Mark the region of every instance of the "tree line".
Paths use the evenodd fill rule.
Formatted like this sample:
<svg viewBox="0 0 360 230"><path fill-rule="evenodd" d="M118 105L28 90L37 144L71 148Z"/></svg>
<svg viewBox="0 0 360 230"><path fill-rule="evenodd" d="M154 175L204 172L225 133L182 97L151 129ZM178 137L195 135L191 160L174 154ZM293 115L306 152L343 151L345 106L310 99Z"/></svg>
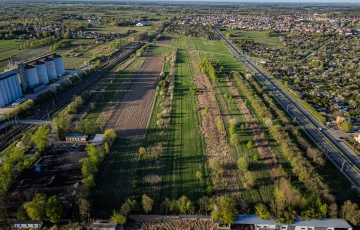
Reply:
<svg viewBox="0 0 360 230"><path fill-rule="evenodd" d="M290 163L293 173L295 173L308 191L308 194L302 194L299 190L292 186L289 180L285 178L286 174L277 181L276 180L275 198L269 205L272 216L279 222L292 223L298 215L305 219L315 218L316 219L327 217L336 218L338 215L338 208L335 202L335 197L329 192L329 188L322 177L317 173L315 167L302 154L301 149L305 150L307 157L320 167L324 166L325 162L321 152L317 149L311 147L311 144L301 137L299 131L295 129L286 116L284 112L277 108L272 99L256 82L247 80L239 73L233 73L232 77L238 82L249 101L262 118L264 123L269 129L271 134L278 143L284 154ZM354 223L358 219L360 214L356 207L350 201L344 202L340 216ZM263 204L256 207L259 213L266 213L260 216L268 216L267 205ZM275 119L280 120L280 124L276 124ZM349 211L353 217L350 218ZM353 208L346 208L348 206Z"/></svg>
<svg viewBox="0 0 360 230"><path fill-rule="evenodd" d="M232 197L224 196L213 197L203 196L195 203L185 196L184 195L177 199L171 199L167 198L161 203L160 208L162 212L166 215L171 214L175 215L182 214L194 214L196 213L206 215L210 214L214 220L218 220L226 224L232 224L237 218L238 211L236 207L236 202ZM150 197L145 194L143 194L140 201L133 199L127 199L123 205L117 210L113 210L113 213L111 217L111 220L118 224L122 224L126 223L127 217L130 213L136 213L143 212L147 214L151 212L153 208L154 202Z"/></svg>

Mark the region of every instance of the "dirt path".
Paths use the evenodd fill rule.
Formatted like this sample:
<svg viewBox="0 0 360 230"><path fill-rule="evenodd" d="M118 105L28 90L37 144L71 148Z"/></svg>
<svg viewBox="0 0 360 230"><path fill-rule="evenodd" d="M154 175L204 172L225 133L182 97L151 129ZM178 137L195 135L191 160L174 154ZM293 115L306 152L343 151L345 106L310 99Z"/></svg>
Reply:
<svg viewBox="0 0 360 230"><path fill-rule="evenodd" d="M238 91L229 78L226 78L227 83L231 90L235 98L239 104L241 109L245 116L253 132L255 145L262 158L269 169L271 177L274 179L281 177L281 171L279 167L274 153L268 142L265 137L262 133L260 129L259 125L255 118L252 115L250 111L241 97Z"/></svg>
<svg viewBox="0 0 360 230"><path fill-rule="evenodd" d="M166 46L170 46L172 42L172 39L168 38L164 38L164 39L159 40L155 43L157 44Z"/></svg>
<svg viewBox="0 0 360 230"><path fill-rule="evenodd" d="M219 106L213 91L212 85L206 75L200 73L197 69L197 62L200 58L198 53L193 50L190 54L192 64L196 74L194 76L194 81L198 90L198 94L199 108L202 112L202 116L201 129L202 133L205 137L206 147L206 151L208 159L215 158L221 159L221 161L225 164L223 177L227 179L227 188L225 189L219 187L217 191L218 195L227 194L238 195L239 187L234 166L236 163L230 153L230 148L226 140L226 134ZM222 129L220 132L217 127L218 122L222 122ZM203 112L207 106L209 110L207 114Z"/></svg>
<svg viewBox="0 0 360 230"><path fill-rule="evenodd" d="M150 118L155 96L157 84L162 67L164 55L154 55L143 58L144 62L129 88L116 108L115 112L113 113L105 127L106 129L111 128L115 129L118 138L127 138L132 137L143 138L146 132L147 125Z"/></svg>

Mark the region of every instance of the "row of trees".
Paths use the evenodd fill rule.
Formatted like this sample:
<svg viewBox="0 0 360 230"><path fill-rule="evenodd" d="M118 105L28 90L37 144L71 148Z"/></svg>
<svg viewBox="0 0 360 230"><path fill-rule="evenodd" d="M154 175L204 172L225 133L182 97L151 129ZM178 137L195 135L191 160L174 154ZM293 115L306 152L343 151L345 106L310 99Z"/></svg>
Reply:
<svg viewBox="0 0 360 230"><path fill-rule="evenodd" d="M237 217L238 211L236 208L236 204L235 200L231 197L224 196L214 197L210 198L206 196L200 198L196 204L189 199L185 196L181 196L178 200L166 198L160 205L161 210L166 214L170 213L175 214L195 214L198 210L198 213L208 215L209 211L213 219L221 221L226 224L232 224ZM141 198L141 206L140 208L138 201L129 199L123 204L119 210L114 210L112 215L111 220L118 224L124 224L128 215L132 212L145 212L146 214L152 211L154 201L144 193Z"/></svg>
<svg viewBox="0 0 360 230"><path fill-rule="evenodd" d="M53 36L49 36L51 37L47 37L42 39L35 40L37 39L30 41L26 42L20 45L20 49L24 49L31 48L41 45L47 44L56 40L57 39Z"/></svg>
<svg viewBox="0 0 360 230"><path fill-rule="evenodd" d="M22 141L16 145L9 147L3 151L1 155L3 160L2 164L0 168L0 201L3 199L6 192L12 182L14 178L17 174L16 171L19 173L23 171L26 168L30 168L40 155L46 148L47 144L47 137L50 132L50 127L45 125L43 126L39 126L35 132L35 130L31 130L27 133L23 135ZM35 158L29 158L24 155L32 148L35 143L38 148ZM22 142L28 139L26 145Z"/></svg>
<svg viewBox="0 0 360 230"><path fill-rule="evenodd" d="M10 110L5 111L3 115L2 116L2 120L4 121L8 120L13 119L18 115L24 112L29 110L35 106L35 104L33 100L29 99L23 103L19 105L15 108Z"/></svg>
<svg viewBox="0 0 360 230"><path fill-rule="evenodd" d="M215 69L212 64L210 60L207 58L204 59L198 63L198 67L200 72L207 75L212 81L216 81L217 77L216 78L216 73Z"/></svg>
<svg viewBox="0 0 360 230"><path fill-rule="evenodd" d="M48 220L53 223L59 222L64 215L63 204L58 196L52 196L47 199L45 194L38 193L34 195L31 201L21 206L17 211L16 216L18 220L29 220L27 219L36 220Z"/></svg>
<svg viewBox="0 0 360 230"><path fill-rule="evenodd" d="M70 47L72 43L71 42L70 40L63 40L59 41L59 42L55 44L50 46L50 51L58 50L61 49L65 48Z"/></svg>
<svg viewBox="0 0 360 230"><path fill-rule="evenodd" d="M109 152L109 149L112 143L115 139L116 138L116 134L114 130L112 129L106 129L104 135L103 144L101 147L97 147L92 144L88 144L85 149L88 154L88 157L80 159L80 163L82 163L81 171L84 178L82 181L83 185L90 189L91 188L95 187L95 175L99 168L103 160L104 160L105 154Z"/></svg>
<svg viewBox="0 0 360 230"><path fill-rule="evenodd" d="M301 193L296 189L291 187L290 182L284 178L279 181L275 193L275 199L272 203L273 208L271 210L274 217L281 222L290 222L294 221L297 215L308 218L316 218L325 217L327 213L324 209L327 210L328 204L332 204L335 199L329 192L328 186L323 182L323 178L316 172L314 167L302 154L299 148L293 143L289 144L289 140L292 140L291 136L289 132L293 135L297 136L296 132L286 117L285 114L274 105L270 97L265 97L271 104L275 114L280 121L284 122L283 126L275 124L273 113L263 101L253 90L254 88L259 94L263 93L264 89L254 83L252 85L242 76L238 73L233 73L234 78L242 88L247 97L262 118L267 127L270 128L270 132L275 139L279 144L284 154L290 162L294 172L312 195L307 197L315 197L311 200L307 199L301 196ZM319 201L317 206L313 207L313 199L318 199ZM320 197L321 197L328 203L322 203ZM304 144L310 145L302 140ZM288 200L284 198L289 197ZM289 191L286 193L283 191Z"/></svg>

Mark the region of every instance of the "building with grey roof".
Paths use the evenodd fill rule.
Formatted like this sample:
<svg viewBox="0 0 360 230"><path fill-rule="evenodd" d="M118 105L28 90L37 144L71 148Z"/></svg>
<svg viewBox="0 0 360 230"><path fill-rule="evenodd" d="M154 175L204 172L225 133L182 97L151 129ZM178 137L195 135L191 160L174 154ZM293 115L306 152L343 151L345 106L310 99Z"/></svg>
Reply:
<svg viewBox="0 0 360 230"><path fill-rule="evenodd" d="M267 220L261 219L257 216L248 214L249 215L238 215L238 219L234 221L234 224L245 225L253 225L255 230L336 230L352 230L351 225L343 219L331 219L325 218L318 220L314 219L308 220L304 220L300 218L297 218L296 221L291 224L285 224L277 223L273 220Z"/></svg>

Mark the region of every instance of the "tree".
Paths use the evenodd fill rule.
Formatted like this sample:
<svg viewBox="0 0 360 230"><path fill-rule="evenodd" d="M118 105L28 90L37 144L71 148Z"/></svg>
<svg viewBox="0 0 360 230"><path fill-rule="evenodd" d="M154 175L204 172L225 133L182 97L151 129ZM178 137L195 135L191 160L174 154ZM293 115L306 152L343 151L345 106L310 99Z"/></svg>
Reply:
<svg viewBox="0 0 360 230"><path fill-rule="evenodd" d="M209 107L206 106L204 109L204 113L205 115L208 114L209 110Z"/></svg>
<svg viewBox="0 0 360 230"><path fill-rule="evenodd" d="M113 214L110 219L112 221L117 224L118 224L122 225L126 223L126 217L121 214L120 211L113 210Z"/></svg>
<svg viewBox="0 0 360 230"><path fill-rule="evenodd" d="M348 201L345 201L341 208L340 217L350 222L355 225L360 221L360 211L358 210L358 206L356 203L352 203L350 200L346 200Z"/></svg>
<svg viewBox="0 0 360 230"><path fill-rule="evenodd" d="M199 199L198 203L200 208L200 213L207 215L208 210L210 205L210 200L207 196L203 196L203 197Z"/></svg>
<svg viewBox="0 0 360 230"><path fill-rule="evenodd" d="M255 207L255 214L260 217L258 218L265 219L269 220L271 217L270 213L266 205L262 204L263 203L258 203Z"/></svg>
<svg viewBox="0 0 360 230"><path fill-rule="evenodd" d="M152 211L152 207L154 202L153 199L152 199L145 194L143 194L142 197L142 206L146 214L151 211Z"/></svg>
<svg viewBox="0 0 360 230"><path fill-rule="evenodd" d="M45 209L46 211L46 216L49 218L50 222L55 223L59 222L63 215L63 205L59 197L57 196L53 196L48 199Z"/></svg>
<svg viewBox="0 0 360 230"><path fill-rule="evenodd" d="M37 193L30 202L29 202L24 205L24 207L28 215L31 220L43 220L45 216L45 209L46 199L46 195L44 194Z"/></svg>
<svg viewBox="0 0 360 230"><path fill-rule="evenodd" d="M255 184L255 179L252 173L253 172L247 171L244 174L244 187L247 189L251 189Z"/></svg>
<svg viewBox="0 0 360 230"><path fill-rule="evenodd" d="M114 129L106 129L104 133L104 141L109 143L109 144L113 142L114 141L116 137L116 133Z"/></svg>
<svg viewBox="0 0 360 230"><path fill-rule="evenodd" d="M46 149L47 143L47 137L50 132L50 128L48 126L44 125L43 125L39 127L35 133L31 138L32 141L37 145L40 152L41 152Z"/></svg>
<svg viewBox="0 0 360 230"><path fill-rule="evenodd" d="M166 216L167 214L167 213L170 207L171 201L169 198L164 198L166 199L162 202L161 207L162 210L165 211Z"/></svg>
<svg viewBox="0 0 360 230"><path fill-rule="evenodd" d="M247 144L247 146L249 149L254 148L254 142L253 141L249 141Z"/></svg>
<svg viewBox="0 0 360 230"><path fill-rule="evenodd" d="M201 172L200 171L196 171L196 179L197 177L198 181L202 181L203 176Z"/></svg>
<svg viewBox="0 0 360 230"><path fill-rule="evenodd" d="M242 171L247 171L248 169L248 162L246 157L242 157L237 160L237 164L238 168Z"/></svg>
<svg viewBox="0 0 360 230"><path fill-rule="evenodd" d="M90 175L86 177L82 180L82 182L86 187L90 189L91 188L95 187L96 185L94 180L94 176L92 175Z"/></svg>
<svg viewBox="0 0 360 230"><path fill-rule="evenodd" d="M64 33L63 37L66 39L69 39L69 35L70 36L68 32Z"/></svg>
<svg viewBox="0 0 360 230"><path fill-rule="evenodd" d="M192 212L194 207L190 199L189 199L185 196L181 196L183 197L180 197L178 201L178 205L180 213L187 214L185 213Z"/></svg>
<svg viewBox="0 0 360 230"><path fill-rule="evenodd" d="M236 208L234 207L236 206L235 202L232 198L224 196L219 196L221 197L216 197L213 203L211 215L213 219L222 221L223 223L228 224L232 224L237 217L238 212Z"/></svg>
<svg viewBox="0 0 360 230"><path fill-rule="evenodd" d="M17 220L28 220L29 218L28 214L27 214L26 210L23 205L18 208L15 217L16 215Z"/></svg>
<svg viewBox="0 0 360 230"><path fill-rule="evenodd" d="M344 121L341 125L341 129L346 132L351 132L352 128L352 122L349 120Z"/></svg>
<svg viewBox="0 0 360 230"><path fill-rule="evenodd" d="M337 218L338 216L338 207L336 203L333 203L329 205L328 210L328 217L331 218Z"/></svg>
<svg viewBox="0 0 360 230"><path fill-rule="evenodd" d="M146 148L142 147L140 147L138 151L140 155L142 155L146 153Z"/></svg>
<svg viewBox="0 0 360 230"><path fill-rule="evenodd" d="M77 204L81 218L83 218L83 219L87 217L90 209L90 205L89 201L81 197L80 197L77 202Z"/></svg>

